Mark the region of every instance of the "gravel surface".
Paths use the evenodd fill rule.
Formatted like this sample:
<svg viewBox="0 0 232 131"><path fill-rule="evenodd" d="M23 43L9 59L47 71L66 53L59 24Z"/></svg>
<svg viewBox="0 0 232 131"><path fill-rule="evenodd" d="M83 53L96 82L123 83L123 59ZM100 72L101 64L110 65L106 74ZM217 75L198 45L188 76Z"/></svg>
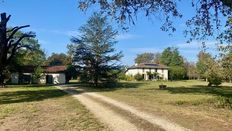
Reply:
<svg viewBox="0 0 232 131"><path fill-rule="evenodd" d="M100 95L94 92L85 92L82 90L77 91L78 88L72 87L57 87L59 88L66 92L70 94L81 102L88 109L103 123L111 130L118 131L126 130L131 131L140 130L144 130L144 127L143 129L138 126L138 124L134 123L133 123L124 117L123 118L123 114L119 114L115 112L113 108L109 108L103 104L101 104L101 102L106 103L115 107L121 110L128 112L133 115L130 116L135 116L139 118L144 121L148 122L156 126L156 127L158 126L162 129L169 131L190 131L190 129L187 129L175 123L155 115L140 111L131 106L115 100L105 96ZM146 129L151 131L151 128ZM157 128L156 129L154 128L153 130L157 130Z"/></svg>

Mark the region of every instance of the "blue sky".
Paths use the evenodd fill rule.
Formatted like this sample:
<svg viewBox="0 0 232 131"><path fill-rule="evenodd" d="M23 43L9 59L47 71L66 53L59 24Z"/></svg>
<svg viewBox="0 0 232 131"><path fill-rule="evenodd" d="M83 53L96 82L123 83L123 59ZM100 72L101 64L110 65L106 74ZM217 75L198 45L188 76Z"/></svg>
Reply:
<svg viewBox="0 0 232 131"><path fill-rule="evenodd" d="M40 43L42 47L49 56L53 51L58 53L67 51L66 45L70 43L70 38L78 34L79 27L83 25L92 13L94 8L87 12L81 12L77 7L77 0L17 0L19 1L11 0L6 0L0 4L0 12L5 12L12 15L9 26L24 25L28 24L31 26L26 30L29 31L30 30L35 32ZM135 25L131 25L128 32L120 31L120 35L118 37L118 44L114 46L116 47L118 51L123 51L124 56L121 62L126 65L130 65L134 64L134 59L137 54L145 52L162 52L163 49L169 46L174 46L179 48L181 54L190 61L196 61L197 59L196 55L199 51L201 46L200 42L194 41L188 45L186 42L187 40L184 36L182 32L186 28L184 22L193 15L191 7L191 3L186 2L180 5L180 10L185 13L184 18L174 20L177 31L170 36L167 32L162 32L160 29L161 21L157 19L148 20L148 18L143 16L144 15L139 15ZM215 40L207 41L208 48L209 46L211 52L215 52Z"/></svg>

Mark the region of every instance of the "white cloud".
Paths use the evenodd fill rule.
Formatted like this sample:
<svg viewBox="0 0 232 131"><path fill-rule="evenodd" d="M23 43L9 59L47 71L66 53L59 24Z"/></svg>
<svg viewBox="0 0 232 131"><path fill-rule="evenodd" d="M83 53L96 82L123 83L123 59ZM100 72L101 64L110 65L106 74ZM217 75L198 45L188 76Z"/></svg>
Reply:
<svg viewBox="0 0 232 131"><path fill-rule="evenodd" d="M202 41L193 41L190 43L185 43L187 42L183 43L175 44L178 48L183 49L201 49L203 46ZM217 46L217 41L206 41L205 44L206 48L208 48L215 49Z"/></svg>
<svg viewBox="0 0 232 131"><path fill-rule="evenodd" d="M135 53L139 53L150 52L154 53L157 52L161 52L162 50L161 49L157 49L157 47L149 47L151 48L146 47L144 48L131 48L128 50Z"/></svg>
<svg viewBox="0 0 232 131"><path fill-rule="evenodd" d="M79 36L81 34L77 31L67 31L66 34L68 36Z"/></svg>
<svg viewBox="0 0 232 131"><path fill-rule="evenodd" d="M39 39L39 43L42 44L46 44L47 45L51 43L51 42L45 40Z"/></svg>
<svg viewBox="0 0 232 131"><path fill-rule="evenodd" d="M119 34L116 39L119 40L124 40L135 39L139 37L138 35L130 34Z"/></svg>

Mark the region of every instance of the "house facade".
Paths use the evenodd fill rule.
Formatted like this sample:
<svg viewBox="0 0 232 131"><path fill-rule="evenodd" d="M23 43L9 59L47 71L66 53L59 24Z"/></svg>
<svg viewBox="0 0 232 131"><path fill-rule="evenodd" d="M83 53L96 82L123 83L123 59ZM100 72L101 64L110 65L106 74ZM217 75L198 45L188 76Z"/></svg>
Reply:
<svg viewBox="0 0 232 131"><path fill-rule="evenodd" d="M33 83L48 84L65 84L66 82L66 77L65 73L66 69L66 66L42 66L43 72L41 75L42 76L38 79L37 80L33 79L33 73L35 69L35 67L33 66L22 66L24 67L20 67L17 71L13 71L13 73L11 73L11 83L14 84L29 84Z"/></svg>
<svg viewBox="0 0 232 131"><path fill-rule="evenodd" d="M143 76L144 80L158 80L156 79L168 80L168 67L164 65L159 64L147 63L143 63L139 64L135 64L134 66L127 68L126 72L124 73L127 75L132 76L136 76L134 75L139 74Z"/></svg>

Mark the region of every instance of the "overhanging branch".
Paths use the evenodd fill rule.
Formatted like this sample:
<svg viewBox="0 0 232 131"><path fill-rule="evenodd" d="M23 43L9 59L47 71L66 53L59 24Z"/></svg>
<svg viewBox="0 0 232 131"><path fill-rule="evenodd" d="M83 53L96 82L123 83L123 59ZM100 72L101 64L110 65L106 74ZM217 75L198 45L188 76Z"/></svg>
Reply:
<svg viewBox="0 0 232 131"><path fill-rule="evenodd" d="M12 30L12 32L7 39L7 41L8 41L13 38L13 37L19 30L23 28L30 27L30 25L26 25L24 26L14 27L13 29L15 30Z"/></svg>

